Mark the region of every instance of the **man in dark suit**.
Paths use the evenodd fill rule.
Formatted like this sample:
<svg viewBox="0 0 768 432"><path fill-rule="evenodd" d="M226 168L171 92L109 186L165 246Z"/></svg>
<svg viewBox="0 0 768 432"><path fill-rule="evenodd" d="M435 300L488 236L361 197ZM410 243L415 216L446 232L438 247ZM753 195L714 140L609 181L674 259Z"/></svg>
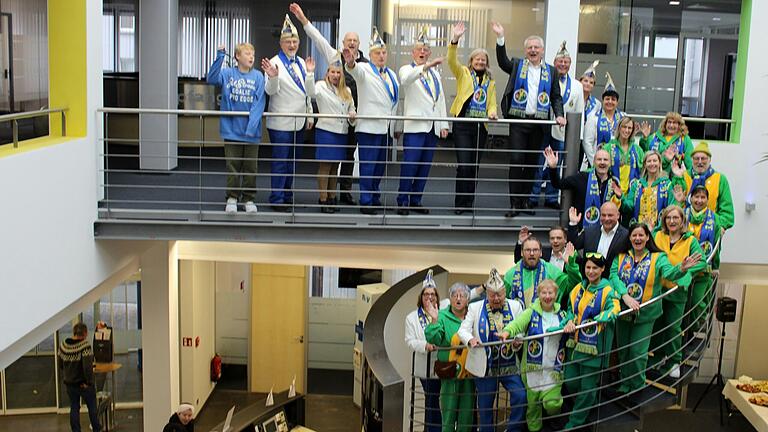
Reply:
<svg viewBox="0 0 768 432"><path fill-rule="evenodd" d="M582 216L573 206L569 210L569 218L568 235L577 250L583 250L584 254L591 252L599 252L605 257L606 265L603 274L603 278L609 278L611 268L614 258L622 251L626 251L629 245L628 230L619 224L619 212L617 206L611 202L604 202L600 209L600 225L590 226L578 233L578 224Z"/></svg>
<svg viewBox="0 0 768 432"><path fill-rule="evenodd" d="M566 126L560 89L557 69L543 61L544 49L544 40L538 36L529 36L524 43L526 57L522 59L510 58L506 54L503 25L493 21L492 28L497 35L496 53L499 66L503 71L509 74L509 79L503 94L501 105L503 117L513 119L548 120L552 111L558 125ZM535 178L538 162L537 150L541 148L544 137L549 125L521 123L510 125L510 141L511 145L509 179L510 211L504 215L513 218L521 213L533 214L533 207L528 199L533 185L527 180Z"/></svg>
<svg viewBox="0 0 768 432"><path fill-rule="evenodd" d="M554 265L563 270L565 262L563 252L568 241L567 230L561 226L555 226L550 229L548 234L549 238L550 247L542 247L542 252L541 259ZM514 258L516 263L522 259L522 245L531 235L529 227L523 226L518 236L518 240L514 252Z"/></svg>

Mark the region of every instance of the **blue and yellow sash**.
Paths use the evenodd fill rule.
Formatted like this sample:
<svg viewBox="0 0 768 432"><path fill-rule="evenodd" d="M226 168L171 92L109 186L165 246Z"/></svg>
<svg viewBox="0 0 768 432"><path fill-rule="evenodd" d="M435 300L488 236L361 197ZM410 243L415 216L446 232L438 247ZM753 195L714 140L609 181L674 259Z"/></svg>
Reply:
<svg viewBox="0 0 768 432"><path fill-rule="evenodd" d="M528 75L529 61L524 58L518 68L518 74L516 78L510 105L509 114L516 117L525 117L528 98ZM550 104L551 78L552 72L550 66L542 61L537 98L537 105L535 117L545 119L549 117Z"/></svg>
<svg viewBox="0 0 768 432"><path fill-rule="evenodd" d="M422 307L417 308L417 314L419 322L423 330L430 324L431 320L431 318L425 314Z"/></svg>
<svg viewBox="0 0 768 432"><path fill-rule="evenodd" d="M563 92L562 99L564 107L565 106L570 96L571 90L571 80L570 76L566 74L565 77L565 89Z"/></svg>
<svg viewBox="0 0 768 432"><path fill-rule="evenodd" d="M614 113L613 118L613 125L610 124L602 109L597 113L598 118L597 129L597 140L596 144L598 149L603 144L607 143L614 137L616 129L620 120L624 117L624 113L617 109Z"/></svg>
<svg viewBox="0 0 768 432"><path fill-rule="evenodd" d="M589 98L585 101L584 117L586 118L588 116L596 109L598 105L598 101L596 97L590 94Z"/></svg>
<svg viewBox="0 0 768 432"><path fill-rule="evenodd" d="M529 340L526 352L526 369L530 371L543 369L543 344L544 342L542 338ZM543 328L542 316L534 309L532 311L531 320L528 327L527 336L540 336L547 330ZM561 372L565 353L565 344L568 337L564 334L560 336L560 341L558 351L553 368L556 372ZM557 315L559 320L559 324L562 325L566 317L565 310L560 310Z"/></svg>
<svg viewBox="0 0 768 432"><path fill-rule="evenodd" d="M656 215L660 214L669 204L669 191L671 184L670 180L664 177L656 186L657 190L656 191L657 196L656 205ZM637 183L634 205L633 216L630 221L630 224L638 222L641 208L641 199L645 188L654 186L648 186L643 183L648 183L643 179L637 179L633 181Z"/></svg>
<svg viewBox="0 0 768 432"><path fill-rule="evenodd" d="M482 82L478 82L477 73L472 69L470 73L473 80L474 91L467 109L465 115L472 118L483 118L487 117L488 95L488 88L490 84L490 79L487 74L483 74Z"/></svg>
<svg viewBox="0 0 768 432"><path fill-rule="evenodd" d="M368 63L373 72L377 76L384 86L390 98L393 108L397 103L399 95L399 88L397 82L393 73L389 68L385 67L385 70L389 78L390 83L393 85L391 89L389 85L385 79L381 75L378 68L372 63Z"/></svg>
<svg viewBox="0 0 768 432"><path fill-rule="evenodd" d="M698 174L692 171L692 183L688 191L691 192L697 187L702 186L706 187L706 181L715 173L714 169L710 166L708 170L701 174Z"/></svg>
<svg viewBox="0 0 768 432"><path fill-rule="evenodd" d="M629 184L633 180L640 178L641 177L639 156L637 153L637 147L630 144L629 153L629 158L628 162L629 166ZM613 161L612 168L611 166L613 176L619 179L621 178L621 167L622 163L621 158L621 150L618 144L611 146L611 154Z"/></svg>
<svg viewBox="0 0 768 432"><path fill-rule="evenodd" d="M713 211L708 208L704 208L704 218L697 236L698 240L704 254L703 258L706 259L711 253L714 247L715 241L715 215ZM689 206L686 210L686 216L689 221L692 220L693 211ZM693 227L693 222L691 222L692 230L696 234L696 230Z"/></svg>
<svg viewBox="0 0 768 432"><path fill-rule="evenodd" d="M521 261L516 269L511 282L510 292L508 298L513 299L518 298L525 307L529 306L525 302L524 290L525 292L523 273L523 264ZM536 274L534 279L533 292L531 299L534 300L537 298L537 289L540 282L546 279L546 268L543 261L539 260L536 270Z"/></svg>
<svg viewBox="0 0 768 432"><path fill-rule="evenodd" d="M307 94L303 84L306 78L306 74L301 64L297 59L289 60L285 53L281 50L278 55L286 70L293 81L302 92L302 93ZM295 62L296 63L302 76L300 80L291 64Z"/></svg>
<svg viewBox="0 0 768 432"><path fill-rule="evenodd" d="M419 79L422 85L432 100L436 104L440 96L441 88L440 82L437 77L433 69L430 68L428 72L431 76L435 86L435 92L432 91L426 78L424 73L421 74ZM412 62L411 64L412 68L417 66L415 62Z"/></svg>
<svg viewBox="0 0 768 432"><path fill-rule="evenodd" d="M584 287L582 281L571 293L571 298L572 312L576 318L576 324L579 325L592 321L601 313L608 296L609 287L602 288L593 293ZM574 333L567 343L567 346L585 354L598 355L598 349L599 335L602 330L602 325L598 324L593 326L583 328Z"/></svg>
<svg viewBox="0 0 768 432"><path fill-rule="evenodd" d="M650 300L653 296L653 287L655 282L656 270L656 262L658 258L658 253L651 253L646 249L641 260L636 262L634 256L630 253L621 253L617 258L619 263L618 272L618 276L627 287L627 294L642 304Z"/></svg>
<svg viewBox="0 0 768 432"><path fill-rule="evenodd" d="M662 139L657 131L653 136L648 146L649 147L649 151L652 150L662 153L670 146L675 145L676 155L683 155L685 151L684 142L682 135L676 135L672 138L668 144L663 138Z"/></svg>
<svg viewBox="0 0 768 432"><path fill-rule="evenodd" d="M478 324L479 337L482 343L498 341L498 333L502 332L504 327L514 319L512 312L506 299L504 301L504 305L501 312L493 313L486 298L484 302ZM488 367L492 367L496 368L515 365L516 361L515 354L510 343L508 344L495 345L491 347L485 347L487 357ZM501 314L500 322L489 317L497 314Z"/></svg>
<svg viewBox="0 0 768 432"><path fill-rule="evenodd" d="M595 225L599 223L601 205L612 197L613 193L612 187L610 185L606 185L605 197L601 197L598 179L594 169L590 169L588 176L587 187L585 199L583 227L586 228Z"/></svg>

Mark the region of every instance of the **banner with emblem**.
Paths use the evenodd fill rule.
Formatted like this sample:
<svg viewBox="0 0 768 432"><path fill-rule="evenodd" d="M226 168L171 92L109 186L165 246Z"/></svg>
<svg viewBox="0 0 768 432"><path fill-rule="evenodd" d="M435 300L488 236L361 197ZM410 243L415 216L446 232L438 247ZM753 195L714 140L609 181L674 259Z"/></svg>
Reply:
<svg viewBox="0 0 768 432"><path fill-rule="evenodd" d="M585 198L583 227L585 228L599 224L600 214L600 208L604 202L609 201L613 194L613 188L606 184L606 189L605 196L601 198L599 182L594 169L591 169L588 174L587 187Z"/></svg>
<svg viewBox="0 0 768 432"><path fill-rule="evenodd" d="M657 254L653 254L646 250L642 258L638 262L632 253L623 253L619 255L619 271L618 275L621 280L627 286L627 294L637 301L642 304L650 300L653 296L653 287L655 283ZM622 319L632 319L625 315Z"/></svg>
<svg viewBox="0 0 768 432"><path fill-rule="evenodd" d="M501 333L506 325L514 319L509 303L506 299L503 302L503 306L501 310L496 312L492 311L487 299L484 302L478 322L478 327L479 337L482 343L498 341L498 333ZM496 374L501 376L503 373L499 368L517 365L514 351L511 343L506 343L485 348L487 357L488 372L487 376Z"/></svg>
<svg viewBox="0 0 768 432"><path fill-rule="evenodd" d="M528 77L529 61L525 59L520 62L510 105L509 114L516 117L525 117L528 100ZM549 118L550 104L550 96L552 81L552 72L551 67L547 64L542 62L539 84L537 92L537 105L535 115L536 118L545 119Z"/></svg>

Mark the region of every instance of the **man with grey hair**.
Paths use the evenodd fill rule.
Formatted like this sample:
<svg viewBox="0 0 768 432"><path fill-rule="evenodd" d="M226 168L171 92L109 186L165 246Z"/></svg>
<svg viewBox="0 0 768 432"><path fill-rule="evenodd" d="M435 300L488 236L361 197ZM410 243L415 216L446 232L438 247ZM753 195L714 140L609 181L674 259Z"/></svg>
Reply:
<svg viewBox="0 0 768 432"><path fill-rule="evenodd" d="M544 42L540 36L530 36L524 41L525 59L508 58L506 51L503 26L497 22L491 22L492 29L497 35L496 53L499 67L510 76L502 97L501 105L503 117L511 119L548 120L552 112L559 127L566 125L559 83L559 73L553 66L543 62ZM547 134L547 125L524 123L510 125L510 144L513 151L510 155L509 181L510 211L504 215L512 218L522 213L533 214L533 206L528 198L534 185L527 180L535 178L538 162L538 151L541 147L544 138Z"/></svg>
<svg viewBox="0 0 768 432"><path fill-rule="evenodd" d="M526 392L520 375L520 371L515 352L523 344L519 341L506 344L498 344L503 328L523 312L523 307L520 301L507 299L504 281L495 268L490 271L490 276L485 285L487 296L485 301L470 304L466 317L459 328L458 335L462 343L470 346L465 369L475 377L480 432L490 432L494 430L494 403L500 383L509 393L510 412L506 431L519 431L523 430L526 401Z"/></svg>

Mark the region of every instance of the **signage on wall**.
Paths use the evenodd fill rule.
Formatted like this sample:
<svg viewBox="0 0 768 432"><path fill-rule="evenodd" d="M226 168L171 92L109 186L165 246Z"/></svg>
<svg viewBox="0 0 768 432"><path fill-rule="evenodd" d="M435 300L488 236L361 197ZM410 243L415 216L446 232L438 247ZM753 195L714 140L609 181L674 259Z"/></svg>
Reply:
<svg viewBox="0 0 768 432"><path fill-rule="evenodd" d="M183 337L182 340L182 346L185 347L192 347L192 338L190 337Z"/></svg>

